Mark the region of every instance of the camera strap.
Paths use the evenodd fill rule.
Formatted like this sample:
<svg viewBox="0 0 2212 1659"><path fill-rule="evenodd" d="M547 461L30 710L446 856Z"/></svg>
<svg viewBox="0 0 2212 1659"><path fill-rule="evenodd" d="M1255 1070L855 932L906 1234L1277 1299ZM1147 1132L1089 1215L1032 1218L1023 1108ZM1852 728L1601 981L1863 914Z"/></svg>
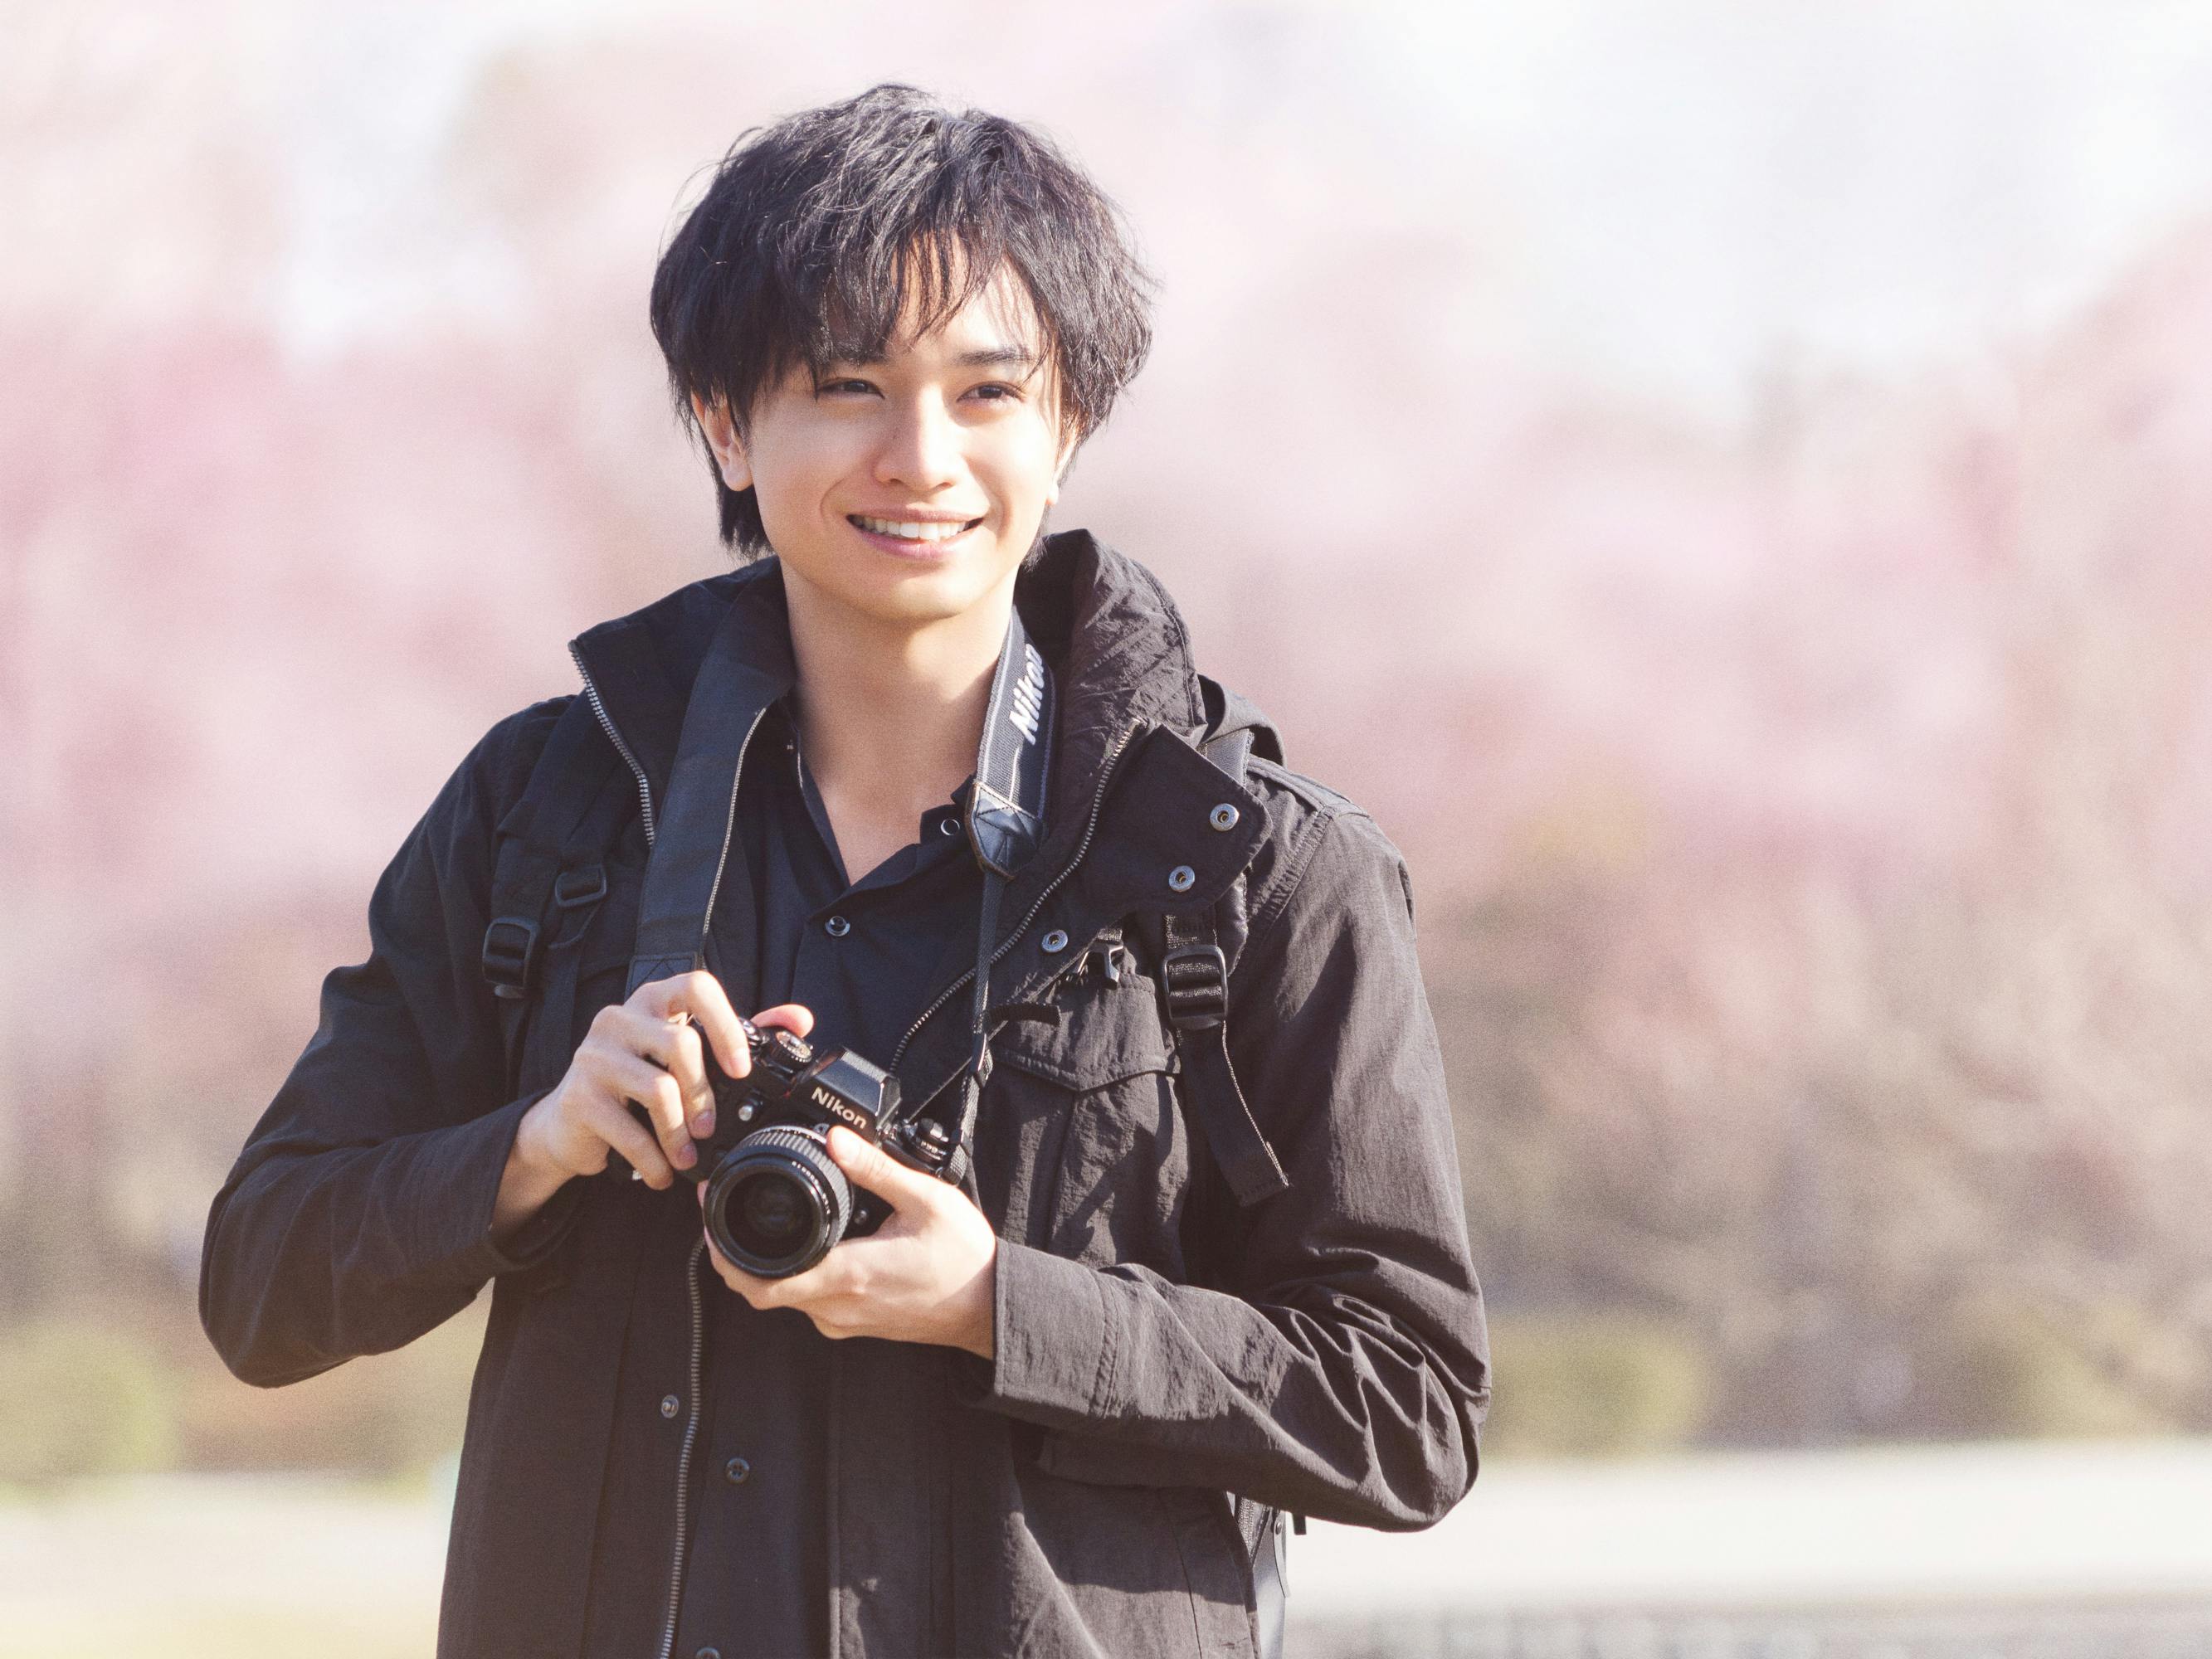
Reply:
<svg viewBox="0 0 2212 1659"><path fill-rule="evenodd" d="M1043 836L1045 799L1056 720L1056 689L1049 667L1030 641L1018 608L1010 611L1007 635L994 672L974 775L962 805L969 848L983 875L970 1002L970 1052L958 1091L957 1118L951 1127L952 1158L945 1174L955 1184L966 1181L981 1091L992 1069L988 1021L988 983L1002 901L1007 882L1036 851Z"/></svg>
<svg viewBox="0 0 2212 1659"><path fill-rule="evenodd" d="M659 827L647 865L626 994L647 981L705 967L707 939L715 907L750 903L744 883L724 880L735 834L738 777L748 743L764 709L790 688L789 671L749 661L734 617L717 632L694 682ZM968 843L983 877L971 1006L971 1048L952 1138L951 1179L964 1180L978 1093L990 1070L988 1018L988 976L1006 884L1041 844L1056 718L1054 677L1014 608L994 675L972 782L964 789L962 808Z"/></svg>

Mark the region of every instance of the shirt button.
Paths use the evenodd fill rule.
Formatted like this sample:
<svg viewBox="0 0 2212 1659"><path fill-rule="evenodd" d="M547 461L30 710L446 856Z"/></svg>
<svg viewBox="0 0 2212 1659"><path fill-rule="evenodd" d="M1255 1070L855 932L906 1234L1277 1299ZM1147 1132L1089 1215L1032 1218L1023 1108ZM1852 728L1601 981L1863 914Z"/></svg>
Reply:
<svg viewBox="0 0 2212 1659"><path fill-rule="evenodd" d="M849 931L850 924L842 915L831 915L824 923L825 930L831 937L843 938Z"/></svg>
<svg viewBox="0 0 2212 1659"><path fill-rule="evenodd" d="M674 1419L679 1408L680 1403L678 1395L672 1394L664 1396L659 1404L660 1414L665 1419Z"/></svg>
<svg viewBox="0 0 2212 1659"><path fill-rule="evenodd" d="M957 818L949 817L940 822L940 833L948 836L957 834L958 830L958 822Z"/></svg>
<svg viewBox="0 0 2212 1659"><path fill-rule="evenodd" d="M693 1659L720 1659L720 1650L712 1646L707 1646L697 1649Z"/></svg>
<svg viewBox="0 0 2212 1659"><path fill-rule="evenodd" d="M732 1485L743 1484L750 1478L750 1468L749 1462L742 1457L732 1457L726 1462L725 1468L726 1479Z"/></svg>

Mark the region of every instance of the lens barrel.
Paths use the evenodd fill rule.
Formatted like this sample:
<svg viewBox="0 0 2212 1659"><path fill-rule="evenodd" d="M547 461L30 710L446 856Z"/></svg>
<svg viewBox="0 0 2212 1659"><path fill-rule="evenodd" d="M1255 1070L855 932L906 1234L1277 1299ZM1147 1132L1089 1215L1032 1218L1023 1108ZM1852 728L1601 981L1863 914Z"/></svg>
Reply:
<svg viewBox="0 0 2212 1659"><path fill-rule="evenodd" d="M817 1263L842 1237L852 1214L852 1193L847 1179L830 1157L821 1133L787 1124L760 1129L746 1136L724 1158L708 1181L704 1206L706 1225L718 1249L731 1262L763 1279L789 1277Z"/></svg>

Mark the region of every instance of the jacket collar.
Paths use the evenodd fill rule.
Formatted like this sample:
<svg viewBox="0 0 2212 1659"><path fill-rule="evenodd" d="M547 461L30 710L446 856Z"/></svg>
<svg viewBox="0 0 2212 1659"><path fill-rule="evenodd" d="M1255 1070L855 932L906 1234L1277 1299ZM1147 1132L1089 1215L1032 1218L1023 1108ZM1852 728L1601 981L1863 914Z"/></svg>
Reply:
<svg viewBox="0 0 2212 1659"><path fill-rule="evenodd" d="M1147 568L1079 528L1049 535L1041 557L1017 580L1016 601L1030 635L1057 677L1060 709L1041 860L1072 848L1100 769L1119 738L1134 725L1159 725L1190 733L1203 723L1203 705L1187 628L1164 587ZM787 687L793 673L781 562L772 555L732 572L690 584L647 607L591 628L571 641L572 654L646 779L656 806L665 800L691 685L716 631L726 623L744 628L747 652L768 681Z"/></svg>
<svg viewBox="0 0 2212 1659"><path fill-rule="evenodd" d="M1249 861L1267 829L1260 799L1222 775L1192 744L1204 722L1204 704L1186 625L1162 584L1145 566L1078 529L1048 537L1044 554L1017 580L1016 601L1032 640L1057 676L1060 703L1042 842L1006 891L1000 927L1002 955L1030 931L1064 930L1076 946L1136 909L1195 909L1218 899ZM760 678L755 695L768 702L793 679L781 562L772 557L690 586L641 611L591 629L571 642L572 653L605 718L647 779L654 802L665 802L691 687L718 629L737 629ZM927 1099L957 1072L967 1048L955 990L974 961L971 946L949 947L938 965L910 1053L874 1057L900 1072L910 1098ZM1018 951L992 975L993 1004L1033 1001L1081 950L1048 953ZM1237 808L1226 830L1211 819L1222 803Z"/></svg>

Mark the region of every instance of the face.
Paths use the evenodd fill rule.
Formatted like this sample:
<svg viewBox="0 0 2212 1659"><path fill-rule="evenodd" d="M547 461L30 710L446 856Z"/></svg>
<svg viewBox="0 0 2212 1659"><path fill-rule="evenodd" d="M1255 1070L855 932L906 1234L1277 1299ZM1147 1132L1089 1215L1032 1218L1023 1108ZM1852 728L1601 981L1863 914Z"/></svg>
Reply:
<svg viewBox="0 0 2212 1659"><path fill-rule="evenodd" d="M1053 380L1023 289L1009 271L927 337L911 340L912 301L883 361L833 362L817 382L805 364L759 398L742 441L720 408L693 400L731 489L755 489L768 540L782 562L786 580L880 623L917 627L1010 600L1012 580L1058 491L1067 459L1057 425Z"/></svg>

